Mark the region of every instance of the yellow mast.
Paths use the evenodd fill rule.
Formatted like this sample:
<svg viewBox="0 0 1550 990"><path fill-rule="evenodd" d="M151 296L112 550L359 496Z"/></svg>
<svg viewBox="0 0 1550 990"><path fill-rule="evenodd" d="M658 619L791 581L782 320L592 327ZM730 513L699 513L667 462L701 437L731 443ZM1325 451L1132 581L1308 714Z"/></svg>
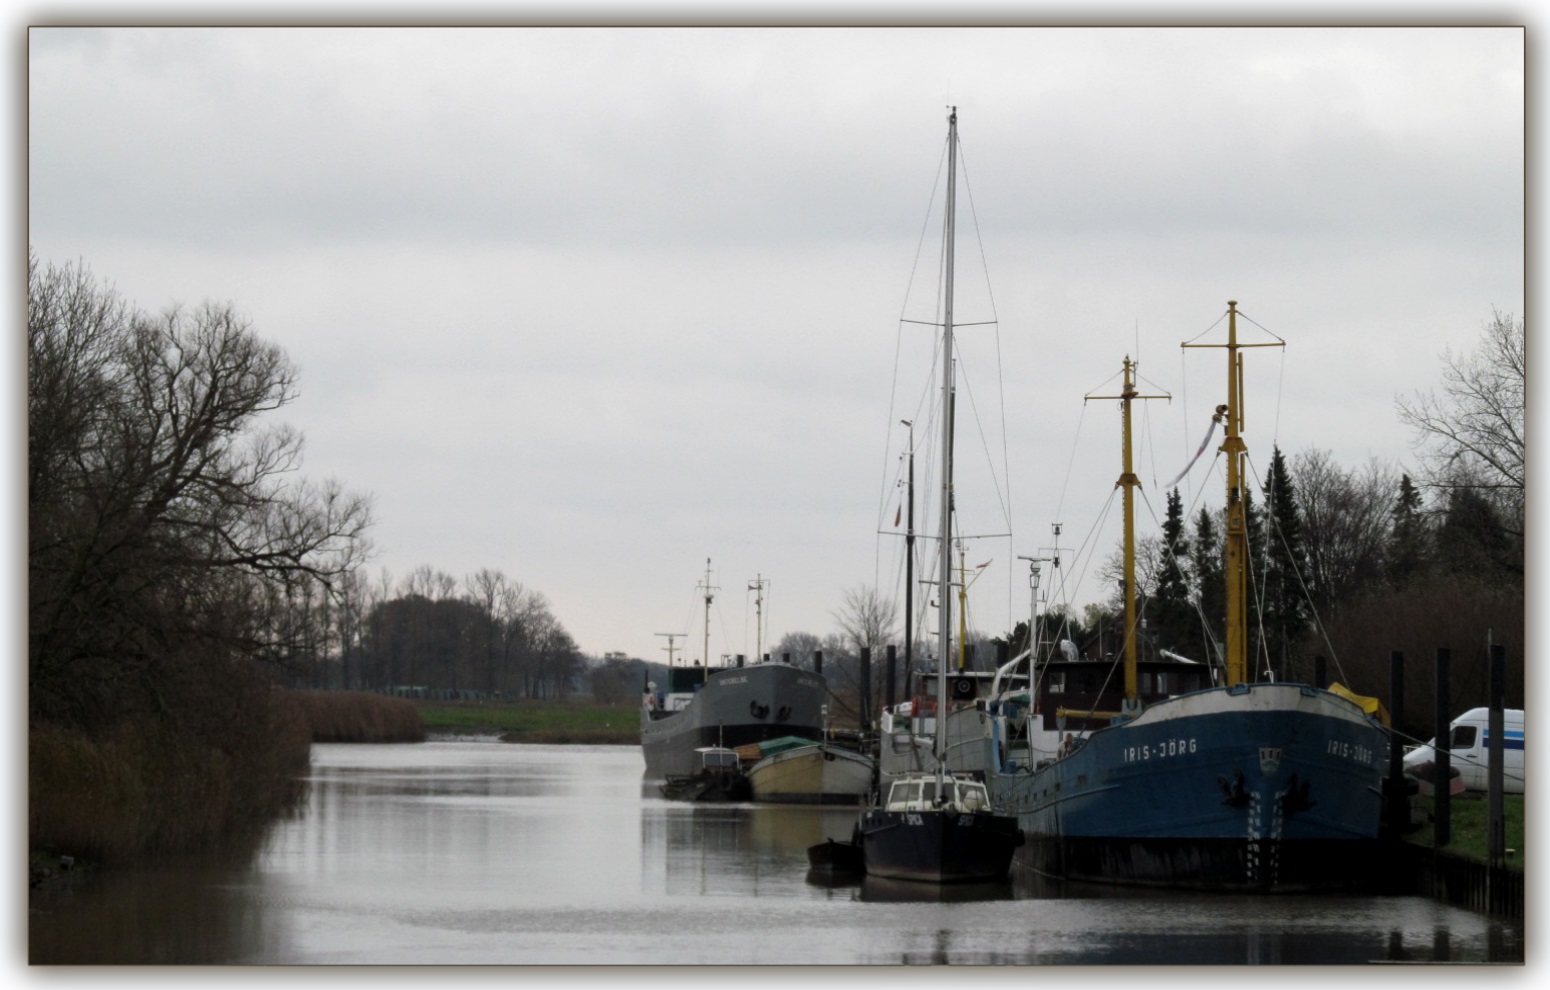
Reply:
<svg viewBox="0 0 1550 990"><path fill-rule="evenodd" d="M969 578L969 569L966 564L964 543L960 540L958 544L959 561L958 570L960 579L957 583L959 605L958 618L958 632L957 669L960 673L966 669L967 609L967 588L972 583ZM976 579L985 565L981 564L974 569Z"/></svg>
<svg viewBox="0 0 1550 990"><path fill-rule="evenodd" d="M1133 375L1137 365L1127 355L1123 364L1123 387L1120 396L1087 396L1088 399L1118 399L1122 402L1123 472L1117 483L1122 489L1124 536L1123 554L1124 576L1123 594L1125 610L1124 641L1124 713L1132 716L1139 713L1140 708L1137 673L1135 567L1135 544L1133 492L1141 484L1133 469L1131 403L1133 399L1172 398L1168 395L1138 395Z"/></svg>
<svg viewBox="0 0 1550 990"><path fill-rule="evenodd" d="M1284 342L1239 344L1236 330L1236 301L1228 300L1228 403L1217 411L1225 420L1225 437L1220 450L1226 455L1227 465L1226 525L1224 574L1226 595L1226 651L1225 662L1227 687L1243 683L1247 680L1248 543L1245 489L1247 450L1241 435L1244 423L1243 408L1243 360L1239 350L1244 347L1284 346ZM1215 347L1224 345L1192 344L1185 342L1182 347Z"/></svg>
<svg viewBox="0 0 1550 990"><path fill-rule="evenodd" d="M958 625L957 671L964 672L966 661L965 645L967 636L966 615L967 571L963 545L960 541L959 548L960 561L959 566L960 578L958 595L959 599Z"/></svg>
<svg viewBox="0 0 1550 990"><path fill-rule="evenodd" d="M1246 446L1241 436L1243 421L1242 394L1242 357L1238 353L1236 329L1236 301L1228 300L1228 411L1225 424L1225 437L1221 450L1226 455L1227 473L1225 554L1224 574L1226 589L1226 679L1228 687L1245 682L1247 669L1247 522L1243 483Z"/></svg>

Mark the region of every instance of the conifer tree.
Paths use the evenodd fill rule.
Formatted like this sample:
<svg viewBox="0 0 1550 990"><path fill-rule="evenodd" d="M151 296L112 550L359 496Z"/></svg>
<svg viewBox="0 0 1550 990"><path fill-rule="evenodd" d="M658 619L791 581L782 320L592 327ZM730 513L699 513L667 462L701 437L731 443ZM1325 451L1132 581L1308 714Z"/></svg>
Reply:
<svg viewBox="0 0 1550 990"><path fill-rule="evenodd" d="M1155 642L1165 648L1180 649L1186 641L1193 626L1192 619L1194 615L1184 569L1184 562L1189 557L1189 543L1185 535L1182 501L1179 491L1176 487L1168 493L1166 514L1163 526L1163 544L1156 588L1149 607L1149 630Z"/></svg>
<svg viewBox="0 0 1550 990"><path fill-rule="evenodd" d="M1304 629L1312 613L1304 593L1305 556L1302 540L1301 516L1294 486L1282 452L1276 445L1265 483L1266 496L1263 576L1263 627L1271 662L1280 670L1285 670L1291 644Z"/></svg>
<svg viewBox="0 0 1550 990"><path fill-rule="evenodd" d="M1213 644L1221 643L1223 633L1223 618L1225 610L1225 587L1222 562L1223 548L1221 534L1212 510L1202 507L1195 521L1195 533L1188 550L1192 564L1193 592L1199 609L1192 627L1195 631L1188 641L1192 648L1198 648L1205 657L1214 657L1216 650Z"/></svg>
<svg viewBox="0 0 1550 990"><path fill-rule="evenodd" d="M1448 572L1491 580L1522 581L1523 559L1496 506L1476 489L1458 488L1448 492L1447 509L1436 536L1436 560L1439 568Z"/></svg>
<svg viewBox="0 0 1550 990"><path fill-rule="evenodd" d="M1422 496L1407 473L1401 477L1397 499L1391 513L1391 527L1388 555L1388 579L1395 587L1403 587L1423 572L1429 563L1431 536L1427 522L1422 511Z"/></svg>
<svg viewBox="0 0 1550 990"><path fill-rule="evenodd" d="M1256 505L1253 494L1254 486L1250 479L1243 492L1246 538L1248 550L1246 565L1247 573L1246 603L1247 615L1246 644L1249 672L1261 669L1262 663L1265 624L1264 607L1266 597L1265 590L1268 574L1264 514ZM1226 577L1224 572L1224 589Z"/></svg>

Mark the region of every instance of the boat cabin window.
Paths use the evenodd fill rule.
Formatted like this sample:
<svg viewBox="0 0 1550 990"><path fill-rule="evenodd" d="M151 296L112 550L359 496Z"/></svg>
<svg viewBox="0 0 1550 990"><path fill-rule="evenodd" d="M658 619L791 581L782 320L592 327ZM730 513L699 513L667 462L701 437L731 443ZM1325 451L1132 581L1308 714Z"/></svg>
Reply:
<svg viewBox="0 0 1550 990"><path fill-rule="evenodd" d="M920 785L915 782L906 782L893 785L890 795L890 804L897 804L902 803L907 804L918 800Z"/></svg>
<svg viewBox="0 0 1550 990"><path fill-rule="evenodd" d="M704 766L712 768L734 767L738 762L737 754L731 751L713 752L706 752L703 757Z"/></svg>

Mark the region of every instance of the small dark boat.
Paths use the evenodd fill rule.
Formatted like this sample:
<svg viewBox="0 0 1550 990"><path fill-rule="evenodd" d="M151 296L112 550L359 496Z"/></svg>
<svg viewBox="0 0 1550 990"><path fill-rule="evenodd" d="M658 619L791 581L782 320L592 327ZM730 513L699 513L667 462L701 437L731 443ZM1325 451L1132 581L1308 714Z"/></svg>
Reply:
<svg viewBox="0 0 1550 990"><path fill-rule="evenodd" d="M865 873L865 864L862 849L857 837L847 842L828 838L824 842L807 848L810 872L827 876L861 875Z"/></svg>
<svg viewBox="0 0 1550 990"><path fill-rule="evenodd" d="M669 775L661 786L662 795L670 800L735 802L751 800L752 789L746 775L742 773L738 755L735 750L722 747L701 747L695 751L699 769L688 775Z"/></svg>
<svg viewBox="0 0 1550 990"><path fill-rule="evenodd" d="M935 774L909 774L895 781L883 806L865 811L860 818L859 829L867 876L938 883L961 883L1005 880L1016 848L1024 843L1016 817L992 813L984 783L940 770Z"/></svg>

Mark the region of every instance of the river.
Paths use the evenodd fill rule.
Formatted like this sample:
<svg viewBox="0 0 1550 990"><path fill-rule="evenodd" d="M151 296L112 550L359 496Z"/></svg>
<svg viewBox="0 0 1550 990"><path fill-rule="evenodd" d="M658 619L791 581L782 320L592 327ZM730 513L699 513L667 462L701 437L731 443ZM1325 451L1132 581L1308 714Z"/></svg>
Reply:
<svg viewBox="0 0 1550 990"><path fill-rule="evenodd" d="M274 826L260 852L239 862L198 858L108 874L67 893L35 895L28 929L32 964L514 964L649 965L740 964L1351 964L1375 962L1522 962L1524 926L1414 897L1216 895L1066 887L1019 873L1011 883L966 889L874 881L828 886L807 877L805 848L828 837L849 837L854 810L669 803L642 782L642 757L635 747L526 746L464 739L411 745L315 745L309 795L303 812Z"/></svg>

